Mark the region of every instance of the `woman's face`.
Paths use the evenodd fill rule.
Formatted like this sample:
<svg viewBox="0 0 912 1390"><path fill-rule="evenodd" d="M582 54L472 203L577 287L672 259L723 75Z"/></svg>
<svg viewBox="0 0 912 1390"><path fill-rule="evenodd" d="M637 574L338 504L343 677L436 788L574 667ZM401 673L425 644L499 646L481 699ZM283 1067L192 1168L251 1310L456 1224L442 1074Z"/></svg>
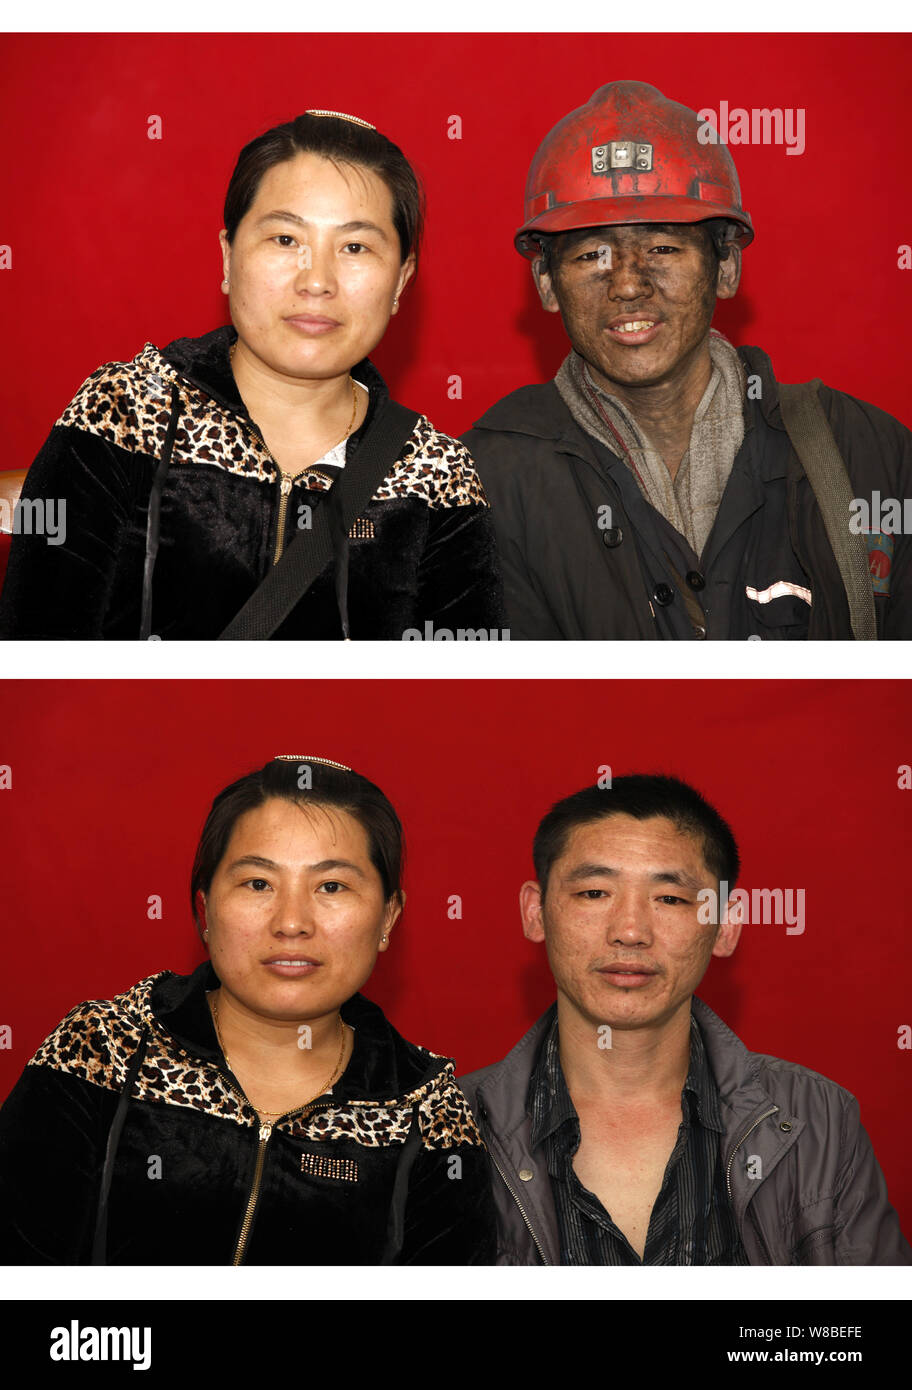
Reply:
<svg viewBox="0 0 912 1390"><path fill-rule="evenodd" d="M371 974L378 952L387 949L380 937L389 933L401 910L395 900L385 905L380 875L370 860L367 831L350 813L314 805L305 810L275 797L238 818L225 854L213 877L208 895L202 895L211 960L223 989L251 1013L274 1020L304 1020L329 1014L360 988Z"/></svg>
<svg viewBox="0 0 912 1390"><path fill-rule="evenodd" d="M392 192L378 175L360 166L336 165L317 155L303 153L270 168L261 180L255 199L238 226L231 246L224 230L220 233L232 320L245 350L280 378L330 378L344 374L375 347L385 332L395 299L414 272L413 258L400 265L400 243L393 222Z"/></svg>

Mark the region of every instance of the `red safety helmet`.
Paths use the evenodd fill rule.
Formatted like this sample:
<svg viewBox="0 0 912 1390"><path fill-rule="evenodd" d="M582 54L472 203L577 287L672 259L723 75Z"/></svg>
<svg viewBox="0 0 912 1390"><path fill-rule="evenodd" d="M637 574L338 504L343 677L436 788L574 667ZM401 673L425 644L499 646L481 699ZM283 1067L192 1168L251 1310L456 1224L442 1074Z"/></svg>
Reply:
<svg viewBox="0 0 912 1390"><path fill-rule="evenodd" d="M541 255L535 232L550 233L610 224L696 222L724 218L729 224L726 239L745 247L754 237L750 216L742 209L739 183L733 161L724 143L718 143L714 126L692 110L663 96L653 85L635 81L615 81L599 88L586 104L569 113L548 133L533 159L526 183L523 225L515 235L515 247L530 260ZM704 144L697 134L704 130Z"/></svg>

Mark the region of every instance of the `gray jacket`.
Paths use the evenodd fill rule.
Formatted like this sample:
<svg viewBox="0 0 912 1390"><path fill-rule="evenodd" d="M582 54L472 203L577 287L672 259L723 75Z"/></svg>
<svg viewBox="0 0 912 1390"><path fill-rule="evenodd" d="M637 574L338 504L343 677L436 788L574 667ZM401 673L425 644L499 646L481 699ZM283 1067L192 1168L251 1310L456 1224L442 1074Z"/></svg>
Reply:
<svg viewBox="0 0 912 1390"><path fill-rule="evenodd" d="M750 1051L708 1006L694 996L692 1004L719 1093L724 1132L721 1151L736 1221L750 1263L773 1265L912 1265L912 1254L887 1195L886 1182L861 1121L857 1099L833 1081L796 1064ZM498 1213L498 1263L508 1265L560 1264L558 1225L546 1162L531 1151L531 1122L526 1110L526 1098L537 1051L554 1016L556 1005L547 1011L502 1061L458 1080L474 1110L494 1168L492 1176Z"/></svg>

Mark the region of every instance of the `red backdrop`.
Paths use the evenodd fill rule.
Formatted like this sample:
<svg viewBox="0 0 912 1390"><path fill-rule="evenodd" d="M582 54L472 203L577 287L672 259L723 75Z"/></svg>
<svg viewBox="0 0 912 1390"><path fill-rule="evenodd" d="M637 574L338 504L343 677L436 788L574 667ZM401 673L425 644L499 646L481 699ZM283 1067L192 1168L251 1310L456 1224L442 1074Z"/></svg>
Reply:
<svg viewBox="0 0 912 1390"><path fill-rule="evenodd" d="M806 889L806 931L788 936L784 925L748 925L733 959L713 961L699 993L753 1049L797 1061L832 1078L855 1093L908 1234L912 1234L912 1175L908 1163L911 1052L897 1048L898 1027L912 1023L908 985L912 948L912 910L905 884L912 824L912 792L897 789L897 767L911 759L908 682L258 681L5 681L0 687L0 763L11 767L12 787L0 792L3 944L0 1022L12 1028L12 1048L0 1050L0 1097L5 1096L40 1041L77 1001L111 995L163 967L186 973L203 957L189 910L187 883L197 838L212 798L221 787L279 752L302 751L347 762L380 784L404 819L408 847L404 919L366 988L405 1036L455 1057L460 1072L500 1059L554 997L544 951L522 938L517 901L518 885L532 874L530 847L536 824L554 800L594 781L602 764L614 772L665 771L692 781L731 822L743 853L742 887ZM147 898L161 895L163 919L148 920ZM447 916L452 894L462 898L462 919Z"/></svg>
<svg viewBox="0 0 912 1390"><path fill-rule="evenodd" d="M342 110L370 120L403 147L427 185L429 213L424 263L375 358L398 396L453 434L461 432L498 397L521 384L551 377L568 349L559 319L540 310L527 266L512 248L528 163L548 128L608 80L638 78L691 107L800 108L806 112L806 150L797 156L776 145L731 146L758 237L745 253L742 290L719 309L715 323L737 343L757 343L770 353L781 380L815 377L882 406L912 426L906 355L912 272L897 269L897 247L912 240L912 181L908 177L907 93L912 41L909 35L619 34L6 35L0 69L5 100L0 115L5 211L0 222L0 243L12 247L12 269L1 273L4 469L26 467L81 381L102 362L132 357L144 344L204 332L225 321L217 236L225 190L238 151L247 140L308 107ZM163 139L147 139L148 117L161 117ZM448 399L448 377L462 377L463 399ZM447 139L448 120L462 119L462 140Z"/></svg>

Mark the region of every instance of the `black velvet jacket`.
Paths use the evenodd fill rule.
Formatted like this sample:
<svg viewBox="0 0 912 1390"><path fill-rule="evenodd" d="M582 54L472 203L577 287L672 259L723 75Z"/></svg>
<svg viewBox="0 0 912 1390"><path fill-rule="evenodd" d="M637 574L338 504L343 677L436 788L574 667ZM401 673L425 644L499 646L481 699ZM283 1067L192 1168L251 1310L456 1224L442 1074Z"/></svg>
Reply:
<svg viewBox="0 0 912 1390"><path fill-rule="evenodd" d="M59 544L37 534L14 535L0 607L0 637L120 639L140 637L144 570L152 565L151 635L164 639L215 639L254 590L332 485L333 471L282 474L237 391L228 356L236 331L227 325L199 338L177 339L161 352L149 343L132 362L106 364L88 379L56 424L26 477L23 500L52 499L65 506L65 539ZM329 563L275 634L276 639L340 639L343 635L336 581L340 546L348 576L347 613L351 638L401 640L405 631L434 629L500 630L503 625L502 592L489 509L468 449L420 417L399 458L337 549L336 563ZM365 422L347 441L345 469L358 469L359 452L389 397L383 379L366 357L351 372L370 392ZM156 469L167 454L159 525L147 526ZM150 534L158 534L158 556L151 557Z"/></svg>
<svg viewBox="0 0 912 1390"><path fill-rule="evenodd" d="M223 1060L204 993L219 982L208 961L187 977L161 972L109 1001L87 1001L73 1010L39 1049L0 1112L0 1264L89 1264L109 1137L123 1122L114 1150L105 1249L95 1262L138 1265L247 1263L276 1265L455 1264L494 1263L495 1219L485 1150L449 1060L403 1040L376 1005L357 994L342 1006L342 1018L355 1029L352 1059L330 1095L263 1126ZM127 1074L145 1038L145 1053L137 1074Z"/></svg>

